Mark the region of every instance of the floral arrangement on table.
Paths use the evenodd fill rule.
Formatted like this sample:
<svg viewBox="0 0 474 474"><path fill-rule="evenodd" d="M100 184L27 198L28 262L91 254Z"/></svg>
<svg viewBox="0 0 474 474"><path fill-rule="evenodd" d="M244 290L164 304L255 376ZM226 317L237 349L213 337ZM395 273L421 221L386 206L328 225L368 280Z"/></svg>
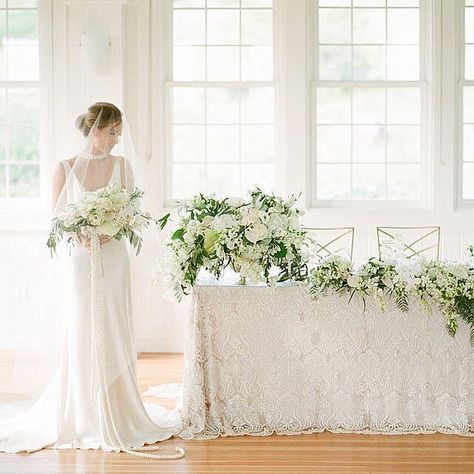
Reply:
<svg viewBox="0 0 474 474"><path fill-rule="evenodd" d="M141 230L151 223L157 222L149 213L141 211L140 206L144 192L137 188L130 192L122 189L116 185L110 185L92 192L85 191L79 201L67 205L62 213L53 220L47 245L53 255L59 242L66 238L67 243L73 245L78 242L81 235L91 239L105 235L119 240L123 237L127 238L138 255L142 246Z"/></svg>
<svg viewBox="0 0 474 474"><path fill-rule="evenodd" d="M453 337L458 329L458 317L470 325L470 343L474 345L474 260L465 263L441 262L430 260L402 258L386 260L372 258L358 269L354 270L350 261L336 256L332 256L323 260L309 272L310 291L315 299L332 292L348 292L350 301L356 294L361 297L365 308L365 301L367 297L375 298L379 303L382 311L385 307L387 298L394 297L399 311L408 312L409 297L416 298L427 312L431 312L433 304L437 306L446 317L446 328ZM472 259L474 259L474 245L469 251Z"/></svg>
<svg viewBox="0 0 474 474"><path fill-rule="evenodd" d="M183 205L179 210L178 228L174 231L168 244L173 255L171 272L175 292L178 299L189 293L196 280L201 269L206 269L217 278L221 276L225 268L229 266L239 274L242 282L273 284L288 280L300 281L307 279L307 267L304 252L306 232L300 228L299 217L303 212L296 207L297 197L293 196L287 199L265 193L258 188L250 191L248 200L233 198L218 199L213 196L198 195L188 204ZM170 213L159 219L162 230L170 220Z"/></svg>

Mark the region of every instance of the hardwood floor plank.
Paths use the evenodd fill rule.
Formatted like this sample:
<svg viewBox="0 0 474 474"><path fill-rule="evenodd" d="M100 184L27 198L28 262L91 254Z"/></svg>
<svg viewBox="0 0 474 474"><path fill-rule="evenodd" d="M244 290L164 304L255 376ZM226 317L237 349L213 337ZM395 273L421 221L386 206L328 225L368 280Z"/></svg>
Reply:
<svg viewBox="0 0 474 474"><path fill-rule="evenodd" d="M0 474L57 474L61 473L88 474L124 474L160 473L177 474L250 474L366 473L474 473L474 439L452 435L367 435L337 434L327 432L313 435L256 437L231 437L205 441L188 441L174 439L163 442L159 446L183 446L188 454L184 459L176 461L156 461L134 458L128 455L88 450L44 450L28 455L16 455L0 454ZM181 354L143 354L139 361L139 390L144 391L151 385L181 381L183 367L183 359ZM173 407L175 402L165 400L166 406Z"/></svg>

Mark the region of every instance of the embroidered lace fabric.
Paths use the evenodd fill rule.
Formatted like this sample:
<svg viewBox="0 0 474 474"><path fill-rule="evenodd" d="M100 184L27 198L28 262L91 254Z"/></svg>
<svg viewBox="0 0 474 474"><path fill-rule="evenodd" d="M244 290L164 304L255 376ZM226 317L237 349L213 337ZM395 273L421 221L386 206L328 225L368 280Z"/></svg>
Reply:
<svg viewBox="0 0 474 474"><path fill-rule="evenodd" d="M398 311L391 301L384 313L376 303L368 299L365 312L360 301L347 302L347 296L331 295L314 302L304 286L258 287L231 287L201 286L194 289L192 310L187 323L183 396L181 411L183 430L179 436L186 438L213 438L218 436L288 434L311 433L321 431L394 434L443 432L469 436L474 434L474 349L470 346L468 326L462 322L454 339L446 331L443 316L436 308L430 316L413 300L407 314Z"/></svg>

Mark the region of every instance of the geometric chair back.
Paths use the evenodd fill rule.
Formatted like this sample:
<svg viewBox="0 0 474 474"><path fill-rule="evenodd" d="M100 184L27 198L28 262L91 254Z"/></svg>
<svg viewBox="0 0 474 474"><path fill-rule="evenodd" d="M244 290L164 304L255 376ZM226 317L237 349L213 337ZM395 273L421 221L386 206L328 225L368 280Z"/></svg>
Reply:
<svg viewBox="0 0 474 474"><path fill-rule="evenodd" d="M316 257L325 258L332 256L338 256L350 259L352 261L353 256L354 236L354 227L315 228L309 228L304 228L308 233L314 245L315 249Z"/></svg>
<svg viewBox="0 0 474 474"><path fill-rule="evenodd" d="M427 227L377 227L377 238L379 259L381 258L392 249L396 246L400 246L407 258L413 258L418 256L435 260L439 260L440 240L440 226L429 226Z"/></svg>

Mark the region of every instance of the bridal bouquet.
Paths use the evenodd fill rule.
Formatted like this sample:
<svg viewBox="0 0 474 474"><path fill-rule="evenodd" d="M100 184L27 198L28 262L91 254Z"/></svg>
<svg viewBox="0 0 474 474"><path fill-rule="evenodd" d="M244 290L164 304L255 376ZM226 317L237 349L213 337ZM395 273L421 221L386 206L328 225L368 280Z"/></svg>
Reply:
<svg viewBox="0 0 474 474"><path fill-rule="evenodd" d="M67 205L63 213L53 220L47 244L53 254L58 243L66 237L68 244L74 244L80 235L90 238L102 235L113 237L118 240L123 237L127 238L138 255L142 246L142 238L140 233L143 228L155 221L149 213L140 210L140 201L144 193L136 187L131 193L115 185L110 185L92 192L83 192L81 199L77 202Z"/></svg>
<svg viewBox="0 0 474 474"><path fill-rule="evenodd" d="M267 194L257 188L250 192L248 200L231 198L217 199L212 196L197 195L191 202L180 209L178 228L173 234L168 244L173 254L171 274L177 296L188 295L202 267L218 278L227 266L239 273L242 281L271 284L287 280L305 280L307 271L304 247L306 232L300 228L299 219L302 211L295 207L297 198L293 196L286 200L277 196ZM162 229L169 222L170 213L159 220Z"/></svg>

